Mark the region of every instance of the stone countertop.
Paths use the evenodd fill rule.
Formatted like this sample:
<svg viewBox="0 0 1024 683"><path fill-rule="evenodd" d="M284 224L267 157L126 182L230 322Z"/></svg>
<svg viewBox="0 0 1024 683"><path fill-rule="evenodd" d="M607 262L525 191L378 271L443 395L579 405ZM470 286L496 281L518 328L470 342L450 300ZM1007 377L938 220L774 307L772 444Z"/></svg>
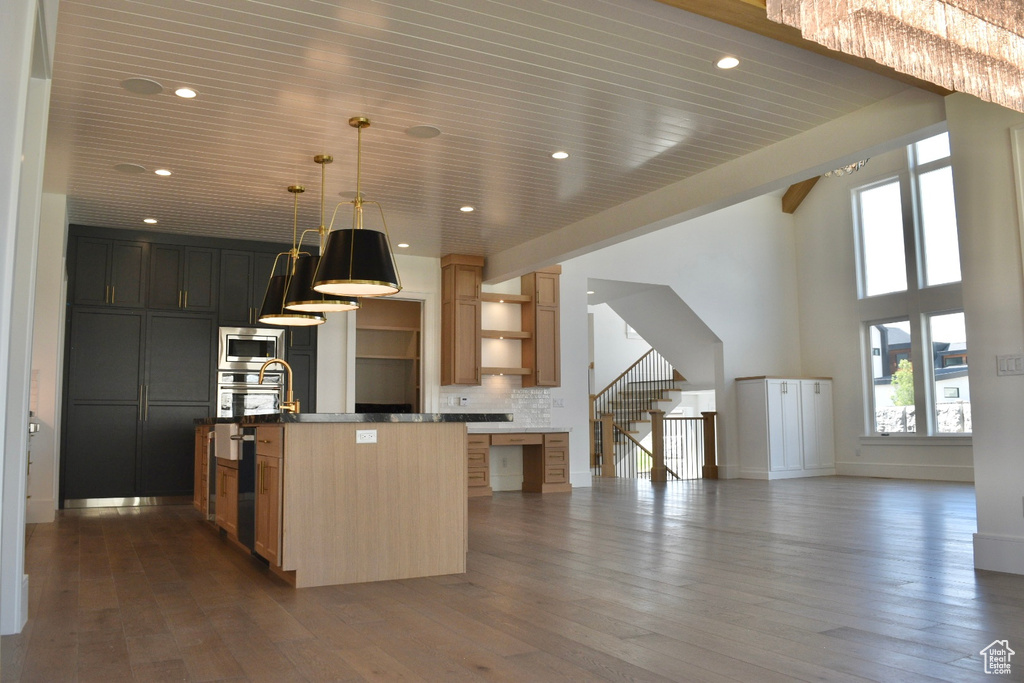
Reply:
<svg viewBox="0 0 1024 683"><path fill-rule="evenodd" d="M514 416L510 413L275 413L269 414L224 418L204 418L195 420L196 426L204 426L228 423L240 423L244 425L272 424L321 423L436 423L511 422Z"/></svg>

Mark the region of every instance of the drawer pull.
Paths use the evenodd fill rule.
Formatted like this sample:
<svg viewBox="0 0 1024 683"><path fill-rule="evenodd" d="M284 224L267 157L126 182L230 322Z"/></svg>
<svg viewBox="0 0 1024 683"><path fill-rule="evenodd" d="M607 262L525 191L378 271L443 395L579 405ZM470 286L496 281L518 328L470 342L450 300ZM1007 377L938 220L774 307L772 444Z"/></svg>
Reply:
<svg viewBox="0 0 1024 683"><path fill-rule="evenodd" d="M259 439L258 442L261 443L269 444L272 443L272 440L266 439Z"/></svg>

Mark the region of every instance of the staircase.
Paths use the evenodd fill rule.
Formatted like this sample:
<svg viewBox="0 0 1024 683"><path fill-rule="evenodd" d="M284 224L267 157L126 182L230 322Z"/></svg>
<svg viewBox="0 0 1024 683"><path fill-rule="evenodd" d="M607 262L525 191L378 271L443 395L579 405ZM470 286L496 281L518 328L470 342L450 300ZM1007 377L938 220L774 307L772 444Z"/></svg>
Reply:
<svg viewBox="0 0 1024 683"><path fill-rule="evenodd" d="M641 443L650 433L651 422L649 411L657 409L669 412L678 402L686 380L656 350L651 349L599 393L591 396L592 451L591 462L594 473L600 476L601 469L602 438L600 424L602 415L611 414L614 425L613 438L616 469L635 477L649 476L651 454L649 448Z"/></svg>

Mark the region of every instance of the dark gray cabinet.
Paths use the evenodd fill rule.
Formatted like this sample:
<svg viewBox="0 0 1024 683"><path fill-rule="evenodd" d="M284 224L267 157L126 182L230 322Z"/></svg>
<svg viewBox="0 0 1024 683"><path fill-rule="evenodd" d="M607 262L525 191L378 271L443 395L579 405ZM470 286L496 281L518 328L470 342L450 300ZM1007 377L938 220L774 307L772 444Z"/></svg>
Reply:
<svg viewBox="0 0 1024 683"><path fill-rule="evenodd" d="M196 315L180 312L136 312L80 307L71 315L68 374L67 417L64 451L64 499L188 495L192 489L194 438L194 419L211 416L213 401L215 323L212 314Z"/></svg>
<svg viewBox="0 0 1024 683"><path fill-rule="evenodd" d="M150 283L149 308L183 310L193 312L213 312L217 306L217 251L213 249L157 244L151 246L150 263Z"/></svg>
<svg viewBox="0 0 1024 683"><path fill-rule="evenodd" d="M285 330L286 358L293 370L293 388L295 397L300 403L300 412L316 412L316 402L317 331L315 327L296 327Z"/></svg>
<svg viewBox="0 0 1024 683"><path fill-rule="evenodd" d="M62 445L61 500L189 495L193 488L194 419L215 415L217 325L254 326L277 253L260 250L261 243L238 243L249 249L231 249L229 241L88 228L71 226L68 259L70 305L66 328L64 427ZM285 357L292 364L294 389L304 412L315 410L316 378L316 330L305 328L286 331Z"/></svg>
<svg viewBox="0 0 1024 683"><path fill-rule="evenodd" d="M148 260L148 243L98 238L79 238L75 246L73 261L71 301L76 304L93 305L109 305L125 307L144 307L146 303L146 279Z"/></svg>
<svg viewBox="0 0 1024 683"><path fill-rule="evenodd" d="M222 250L220 268L220 284L218 308L220 325L244 327L256 325L259 312L276 256L274 253L227 250Z"/></svg>

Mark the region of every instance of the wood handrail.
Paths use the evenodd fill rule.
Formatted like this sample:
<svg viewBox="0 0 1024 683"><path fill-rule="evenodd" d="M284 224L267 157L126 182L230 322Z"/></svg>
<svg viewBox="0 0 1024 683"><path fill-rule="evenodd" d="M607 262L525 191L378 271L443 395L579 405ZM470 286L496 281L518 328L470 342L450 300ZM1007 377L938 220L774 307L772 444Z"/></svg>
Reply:
<svg viewBox="0 0 1024 683"><path fill-rule="evenodd" d="M656 350L652 347L651 349L638 359L617 377L602 390L598 394L594 395L595 400L601 397L613 387L617 383L622 379L634 368L638 365L651 354Z"/></svg>
<svg viewBox="0 0 1024 683"><path fill-rule="evenodd" d="M617 423L613 423L613 427L619 430L624 436L635 444L641 451L649 456L653 456L652 452L646 448L639 442L628 433L622 426Z"/></svg>

